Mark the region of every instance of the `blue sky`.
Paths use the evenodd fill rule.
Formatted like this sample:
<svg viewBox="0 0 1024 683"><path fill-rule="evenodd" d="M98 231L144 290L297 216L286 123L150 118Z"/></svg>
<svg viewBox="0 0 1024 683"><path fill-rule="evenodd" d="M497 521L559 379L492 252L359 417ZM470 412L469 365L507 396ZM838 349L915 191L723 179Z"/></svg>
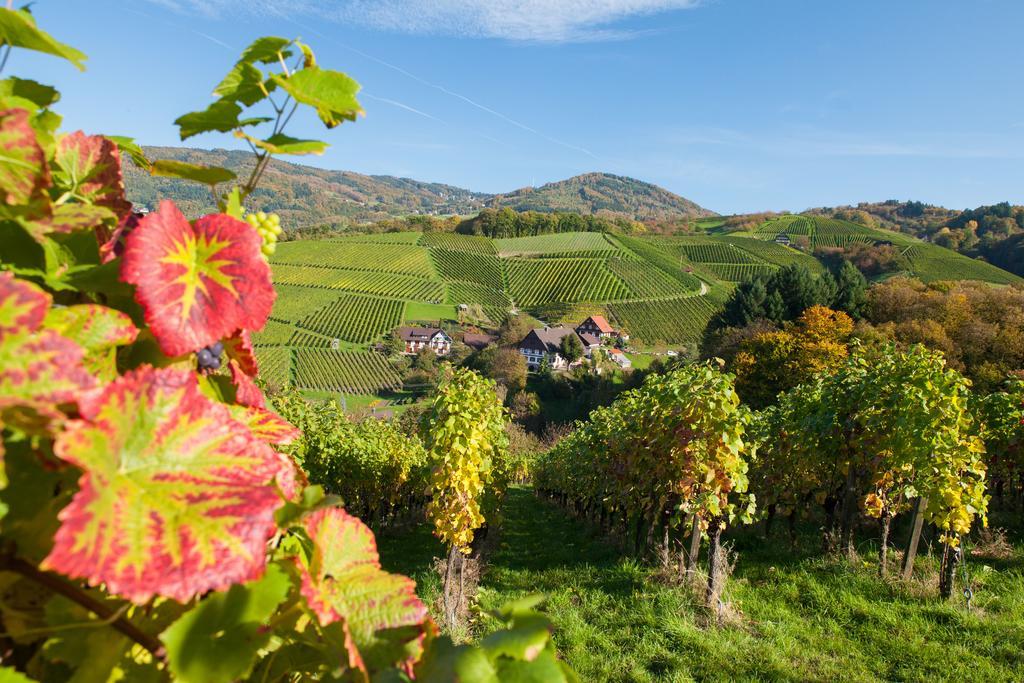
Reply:
<svg viewBox="0 0 1024 683"><path fill-rule="evenodd" d="M333 144L324 156L293 160L325 167L443 182L494 193L599 169L654 182L721 213L789 209L900 197L960 208L1005 200L1024 204L1024 50L1019 49L1024 3L1017 0L305 0L37 0L33 10L43 27L90 55L85 74L55 59L17 54L5 71L58 85L66 128L131 135L146 144L179 144L173 118L208 104L210 91L250 39L267 33L302 38L313 45L323 66L344 70L363 84L365 118L330 131L317 130L315 119L298 120L292 134L318 134ZM188 141L202 147L235 147L229 136L206 135Z"/></svg>

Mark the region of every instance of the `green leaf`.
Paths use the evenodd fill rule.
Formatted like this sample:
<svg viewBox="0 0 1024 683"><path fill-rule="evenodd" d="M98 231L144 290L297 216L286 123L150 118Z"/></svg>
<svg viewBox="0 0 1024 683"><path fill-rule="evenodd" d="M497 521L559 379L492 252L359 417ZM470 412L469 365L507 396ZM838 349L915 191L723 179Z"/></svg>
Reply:
<svg viewBox="0 0 1024 683"><path fill-rule="evenodd" d="M316 108L319 117L329 129L347 120L353 121L364 112L356 97L361 85L344 73L312 66L294 73L288 77L278 74L272 76L279 86L299 102Z"/></svg>
<svg viewBox="0 0 1024 683"><path fill-rule="evenodd" d="M241 58L241 62L256 63L271 63L279 60L279 51L285 59L291 56L291 51L285 50L293 41L284 38L272 36L257 38L253 43L243 51Z"/></svg>
<svg viewBox="0 0 1024 683"><path fill-rule="evenodd" d="M272 633L263 627L287 595L291 586L290 576L279 565L271 564L261 580L233 586L225 593L216 593L204 599L194 608L183 616L160 636L167 648L169 666L176 679L185 683L227 683L246 677L252 670L259 651L269 643Z"/></svg>
<svg viewBox="0 0 1024 683"><path fill-rule="evenodd" d="M455 646L447 636L433 641L425 654L416 667L416 680L422 683L446 683L452 681L471 681L475 683L499 683L497 672L486 656L480 649L467 645Z"/></svg>
<svg viewBox="0 0 1024 683"><path fill-rule="evenodd" d="M12 669L4 667L0 667L0 683L33 683L32 679Z"/></svg>
<svg viewBox="0 0 1024 683"><path fill-rule="evenodd" d="M481 642L481 646L487 654L493 661L500 657L505 657L532 662L545 648L550 638L550 623L544 616L537 614L520 616L512 628L496 632L488 636Z"/></svg>
<svg viewBox="0 0 1024 683"><path fill-rule="evenodd" d="M314 140L300 140L280 133L263 140L248 135L240 131L236 131L236 136L246 138L256 146L273 154L290 155L322 154L329 145L325 142Z"/></svg>
<svg viewBox="0 0 1024 683"><path fill-rule="evenodd" d="M56 89L50 86L41 84L33 80L28 80L12 76L0 81L0 97L17 97L31 102L39 108L46 108L59 100L60 94Z"/></svg>
<svg viewBox="0 0 1024 683"><path fill-rule="evenodd" d="M81 52L65 44L61 43L36 26L34 18L26 10L16 10L0 8L0 43L5 43L13 46L40 52L68 60L80 70L85 70L84 63L86 56Z"/></svg>
<svg viewBox="0 0 1024 683"><path fill-rule="evenodd" d="M105 137L115 143L121 152L127 153L132 160L138 167L148 171L151 167L151 163L146 156L144 151L141 146L136 143L134 139L129 137L116 135L105 135Z"/></svg>
<svg viewBox="0 0 1024 683"><path fill-rule="evenodd" d="M195 181L212 186L222 182L231 181L237 177L233 172L225 168L204 166L175 160L162 159L153 161L151 173L156 176L178 178Z"/></svg>
<svg viewBox="0 0 1024 683"><path fill-rule="evenodd" d="M50 175L45 153L30 120L30 113L23 109L13 109L0 112L0 215L18 215L41 216L47 213L49 202L46 191L50 184Z"/></svg>
<svg viewBox="0 0 1024 683"><path fill-rule="evenodd" d="M214 102L205 110L193 112L183 115L174 121L175 125L179 126L181 140L203 133L212 131L223 132L228 132L240 126L239 117L241 109L237 103L227 99L221 99Z"/></svg>
<svg viewBox="0 0 1024 683"><path fill-rule="evenodd" d="M245 61L240 61L235 66L215 88L212 94L233 102L239 102L247 106L251 106L264 99L277 85L272 81L265 81L263 72L252 64Z"/></svg>

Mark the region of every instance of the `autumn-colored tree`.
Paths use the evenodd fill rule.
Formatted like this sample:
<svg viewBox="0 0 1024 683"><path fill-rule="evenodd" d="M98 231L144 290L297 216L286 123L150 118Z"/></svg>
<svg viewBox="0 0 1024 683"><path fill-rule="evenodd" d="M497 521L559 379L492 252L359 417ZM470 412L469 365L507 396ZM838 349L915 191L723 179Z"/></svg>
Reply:
<svg viewBox="0 0 1024 683"><path fill-rule="evenodd" d="M847 343L853 331L853 320L845 313L820 306L813 306L805 311L796 322L781 330L761 333L743 341L732 363L736 378L737 391L744 401L755 407L763 407L773 402L779 393L806 382L816 374L833 370L848 356Z"/></svg>

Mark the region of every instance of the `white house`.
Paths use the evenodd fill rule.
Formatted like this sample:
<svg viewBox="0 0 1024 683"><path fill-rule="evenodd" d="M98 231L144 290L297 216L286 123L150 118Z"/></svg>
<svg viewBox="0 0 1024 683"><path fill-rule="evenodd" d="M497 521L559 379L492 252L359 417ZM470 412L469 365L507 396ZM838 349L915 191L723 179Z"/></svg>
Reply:
<svg viewBox="0 0 1024 683"><path fill-rule="evenodd" d="M409 355L414 355L424 348L430 348L438 356L446 356L451 352L452 338L440 328L400 327L397 332L404 345L404 354Z"/></svg>
<svg viewBox="0 0 1024 683"><path fill-rule="evenodd" d="M569 368L570 364L561 354L561 343L566 336L573 335L580 336L572 328L560 326L532 330L519 344L519 352L524 356L529 370L538 370L546 357L551 368L556 370ZM584 355L588 355L593 347L588 345L586 341L580 339L581 345L584 350ZM573 365L580 364L577 360Z"/></svg>

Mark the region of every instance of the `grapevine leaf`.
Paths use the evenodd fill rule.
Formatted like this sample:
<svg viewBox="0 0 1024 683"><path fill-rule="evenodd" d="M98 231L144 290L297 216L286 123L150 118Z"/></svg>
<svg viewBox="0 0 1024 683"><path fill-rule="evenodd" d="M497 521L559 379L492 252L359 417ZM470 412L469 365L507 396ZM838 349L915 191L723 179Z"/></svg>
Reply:
<svg viewBox="0 0 1024 683"><path fill-rule="evenodd" d="M232 586L227 592L214 594L206 598L183 616L160 636L167 648L168 665L176 680L186 683L229 683L246 677L251 673L259 651L269 643L273 632L263 627L287 595L291 586L290 576L279 565L271 564L262 578L245 584Z"/></svg>
<svg viewBox="0 0 1024 683"><path fill-rule="evenodd" d="M56 180L82 202L107 207L120 217L129 213L131 205L126 198L119 150L114 142L100 135L85 135L81 130L64 136L59 142L54 159L56 167L54 174Z"/></svg>
<svg viewBox="0 0 1024 683"><path fill-rule="evenodd" d="M284 60L291 56L291 51L285 50L293 41L284 38L272 36L265 36L257 39L244 50L241 56L241 61L249 63L271 63L279 61L279 53Z"/></svg>
<svg viewBox="0 0 1024 683"><path fill-rule="evenodd" d="M86 204L64 204L55 207L51 215L33 220L24 221L23 226L37 241L41 241L46 235L54 233L61 234L67 234L81 230L101 227L105 222L113 225L117 222L117 218L111 210L100 205Z"/></svg>
<svg viewBox="0 0 1024 683"><path fill-rule="evenodd" d="M284 134L276 134L264 140L251 136L240 131L236 131L236 136L249 140L252 144L273 154L286 155L303 155L310 154L321 155L326 149L329 144L316 140L305 140L294 138Z"/></svg>
<svg viewBox="0 0 1024 683"><path fill-rule="evenodd" d="M16 280L11 272L0 272L0 342L7 335L13 333L28 333L36 331L42 323L51 304L51 297L36 286L22 280Z"/></svg>
<svg viewBox="0 0 1024 683"><path fill-rule="evenodd" d="M57 102L61 94L51 86L41 84L35 81L12 76L0 81L0 98L7 97L14 97L29 101L39 108L45 108Z"/></svg>
<svg viewBox="0 0 1024 683"><path fill-rule="evenodd" d="M281 445L288 444L301 435L301 431L286 420L270 410L244 406L229 406L235 419L249 427L254 436L272 444Z"/></svg>
<svg viewBox="0 0 1024 683"><path fill-rule="evenodd" d="M314 546L308 563L298 562L302 579L302 594L323 627L337 623L343 628L349 666L365 671L405 659L409 664L417 654L428 618L426 607L415 594L415 583L409 578L381 570L374 535L366 525L340 508L316 510L303 520L304 527Z"/></svg>
<svg viewBox="0 0 1024 683"><path fill-rule="evenodd" d="M114 135L106 135L105 137L115 143L120 151L128 154L132 161L140 168L148 171L151 167L151 163L140 145L132 138L124 136Z"/></svg>
<svg viewBox="0 0 1024 683"><path fill-rule="evenodd" d="M0 8L0 44L4 44L40 52L68 60L80 70L84 70L84 63L86 56L81 52L56 40L51 36L37 27L33 17L26 10L16 10Z"/></svg>
<svg viewBox="0 0 1024 683"><path fill-rule="evenodd" d="M0 683L33 683L33 680L13 669L6 667L0 667Z"/></svg>
<svg viewBox="0 0 1024 683"><path fill-rule="evenodd" d="M280 455L254 437L244 425L232 419L227 408L202 396L192 371L143 366L79 400L81 419L71 422L53 447L57 456L83 469L78 491L59 515L61 526L54 538L54 547L43 563L46 568L96 584L105 583L108 591L142 605L157 594L185 602L196 595L260 577L266 564L265 543L275 533L274 511L283 503L273 482L292 477Z"/></svg>
<svg viewBox="0 0 1024 683"><path fill-rule="evenodd" d="M213 186L219 183L233 180L237 176L231 171L224 168L199 165L175 160L154 160L151 166L151 174L157 176L185 179Z"/></svg>
<svg viewBox="0 0 1024 683"><path fill-rule="evenodd" d="M181 141L193 136L210 131L227 132L239 127L239 116L241 112L239 105L229 99L220 99L210 104L207 109L190 113L183 115L173 122L179 127Z"/></svg>
<svg viewBox="0 0 1024 683"><path fill-rule="evenodd" d="M471 681L485 683L495 683L499 681L495 668L481 649L467 645L454 645L448 637L443 637L433 641L422 659L417 664L415 669L416 680L425 683L445 683L451 681Z"/></svg>
<svg viewBox="0 0 1024 683"><path fill-rule="evenodd" d="M30 121L29 112L24 109L8 109L0 112L0 200L5 206L0 207L6 213L26 213L31 216L45 213L49 200L45 193L50 184L50 174L45 155Z"/></svg>
<svg viewBox="0 0 1024 683"><path fill-rule="evenodd" d="M145 311L145 319L165 354L176 356L197 350L224 338L240 329L260 329L265 323L276 297L271 281L269 267L260 252L261 241L257 232L246 223L222 214L204 216L191 226L172 201L164 200L156 211L147 215L126 239L121 274L124 281L136 285L136 298Z"/></svg>
<svg viewBox="0 0 1024 683"><path fill-rule="evenodd" d="M550 638L550 622L540 614L522 615L516 618L513 627L505 630L498 631L488 636L481 642L481 646L492 660L502 656L527 661L533 661L545 648Z"/></svg>
<svg viewBox="0 0 1024 683"><path fill-rule="evenodd" d="M249 331L245 329L239 329L224 341L224 349L229 359L236 361L243 372L254 377L258 374L258 365Z"/></svg>
<svg viewBox="0 0 1024 683"><path fill-rule="evenodd" d="M263 72L250 62L239 61L214 90L214 95L233 102L239 102L246 106L252 106L263 99L276 88L276 84L269 80L265 81Z"/></svg>
<svg viewBox="0 0 1024 683"><path fill-rule="evenodd" d="M243 406L257 408L266 408L266 401L262 392L249 375L242 371L237 361L233 360L229 360L229 366L231 377L236 389L235 402Z"/></svg>
<svg viewBox="0 0 1024 683"><path fill-rule="evenodd" d="M15 425L27 431L37 432L45 429L51 421L60 419L59 405L73 403L81 392L94 388L95 378L86 371L82 364L85 353L81 347L51 329L38 330L50 302L50 297L33 285L15 278L9 273L0 273L0 416L8 425Z"/></svg>
<svg viewBox="0 0 1024 683"><path fill-rule="evenodd" d="M353 121L364 112L356 97L360 87L357 82L345 74L337 71L321 69L315 65L298 71L288 77L278 74L271 75L277 84L298 102L309 105L317 109L318 116L328 128L332 128L346 120Z"/></svg>
<svg viewBox="0 0 1024 683"><path fill-rule="evenodd" d="M81 304L72 306L52 309L47 316L47 327L72 340L86 351L84 366L94 375L106 381L110 381L116 376L115 357L116 347L129 344L135 341L138 333L129 316L121 312L104 306L92 304Z"/></svg>

